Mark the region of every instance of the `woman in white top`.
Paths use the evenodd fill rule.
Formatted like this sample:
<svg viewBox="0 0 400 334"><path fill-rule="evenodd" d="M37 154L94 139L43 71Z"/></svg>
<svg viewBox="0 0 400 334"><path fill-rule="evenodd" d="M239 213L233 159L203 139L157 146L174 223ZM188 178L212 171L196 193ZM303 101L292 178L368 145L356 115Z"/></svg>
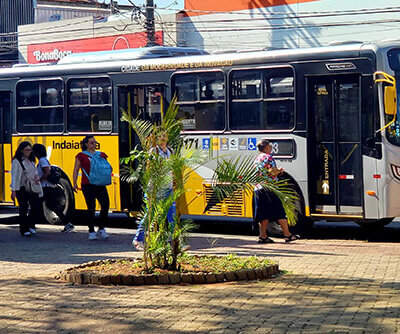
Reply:
<svg viewBox="0 0 400 334"><path fill-rule="evenodd" d="M57 195L55 185L50 181L48 179L50 172L51 165L47 157L46 147L41 144L34 144L32 148L35 156L38 160L37 171L43 190L44 197L44 201L47 207L51 210L56 213L64 227L61 232L67 233L74 231L74 225L67 221L67 217L64 215L63 208L60 207L57 202Z"/></svg>
<svg viewBox="0 0 400 334"><path fill-rule="evenodd" d="M168 135L165 131L161 131L158 135L157 141L158 145L150 149L150 153L155 153L164 159L170 159L173 153L172 148L168 146ZM142 250L145 236L145 229L144 225L145 217L143 217L140 222L136 233L133 239L132 243L134 247L138 250ZM174 224L174 218L176 215L176 203L174 202L170 208L167 214L167 220L169 224ZM169 185L168 184L164 190L162 197L168 197L172 193L173 189L172 173L169 177L171 178Z"/></svg>
<svg viewBox="0 0 400 334"><path fill-rule="evenodd" d="M43 193L34 161L35 159L30 142L24 141L19 144L12 161L11 175L12 179L11 185L11 198L14 202L17 198L19 205L19 214L20 232L22 236L30 236L36 234L35 223L42 219L42 201Z"/></svg>

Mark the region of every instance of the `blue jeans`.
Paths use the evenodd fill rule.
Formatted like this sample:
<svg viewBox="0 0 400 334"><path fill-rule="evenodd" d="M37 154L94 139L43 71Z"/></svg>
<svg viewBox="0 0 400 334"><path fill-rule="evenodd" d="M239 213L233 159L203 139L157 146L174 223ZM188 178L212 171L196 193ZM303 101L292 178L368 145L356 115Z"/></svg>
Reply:
<svg viewBox="0 0 400 334"><path fill-rule="evenodd" d="M144 240L145 231L144 222L147 215L147 212L142 219L141 219L136 233L133 240L135 242L143 242ZM176 214L176 204L175 201L169 209L167 215L167 220L170 224L174 224L174 218ZM165 197L167 197L172 193L172 189L168 189L170 190L166 191Z"/></svg>

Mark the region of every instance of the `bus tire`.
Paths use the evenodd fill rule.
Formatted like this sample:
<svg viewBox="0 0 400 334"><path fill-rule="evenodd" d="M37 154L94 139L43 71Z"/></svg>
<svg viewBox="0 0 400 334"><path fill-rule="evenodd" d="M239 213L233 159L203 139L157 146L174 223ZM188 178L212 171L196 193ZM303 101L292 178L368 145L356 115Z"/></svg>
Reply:
<svg viewBox="0 0 400 334"><path fill-rule="evenodd" d="M355 222L360 226L365 228L372 229L381 228L387 225L392 222L394 218L381 218L383 219L374 220L370 220Z"/></svg>
<svg viewBox="0 0 400 334"><path fill-rule="evenodd" d="M60 181L55 187L56 191L56 202L60 209L61 208L68 221L70 221L74 211L75 207L75 203L74 196L71 184L67 176L63 172ZM44 201L43 206L44 216L46 221L51 224L60 224L61 222L59 218L55 212L47 207Z"/></svg>

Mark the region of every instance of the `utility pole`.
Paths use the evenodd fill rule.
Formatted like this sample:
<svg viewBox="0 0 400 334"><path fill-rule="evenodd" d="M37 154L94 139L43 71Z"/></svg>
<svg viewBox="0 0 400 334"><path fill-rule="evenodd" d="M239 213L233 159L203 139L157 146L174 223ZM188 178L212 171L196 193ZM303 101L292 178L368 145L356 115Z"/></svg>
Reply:
<svg viewBox="0 0 400 334"><path fill-rule="evenodd" d="M157 45L155 41L155 33L154 12L154 1L152 0L146 0L146 27L147 41L147 45L145 46L153 46Z"/></svg>
<svg viewBox="0 0 400 334"><path fill-rule="evenodd" d="M118 13L118 1L114 0L111 0L110 3L110 5L111 13L114 14Z"/></svg>

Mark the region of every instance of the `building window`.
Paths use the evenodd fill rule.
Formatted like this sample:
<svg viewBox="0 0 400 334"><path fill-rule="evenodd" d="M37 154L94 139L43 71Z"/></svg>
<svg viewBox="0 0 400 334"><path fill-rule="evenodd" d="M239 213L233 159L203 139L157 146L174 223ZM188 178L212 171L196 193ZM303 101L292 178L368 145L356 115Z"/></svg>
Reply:
<svg viewBox="0 0 400 334"><path fill-rule="evenodd" d="M233 130L285 130L294 128L294 80L292 68L270 68L268 69L246 70L240 70L232 71L230 78L230 96L231 100L230 121L230 128Z"/></svg>
<svg viewBox="0 0 400 334"><path fill-rule="evenodd" d="M43 80L41 81L24 81L18 82L16 90L17 92L17 131L20 133L59 133L63 131L64 127L63 112L64 108L63 91L63 80Z"/></svg>
<svg viewBox="0 0 400 334"><path fill-rule="evenodd" d="M68 132L111 132L112 128L112 92L111 83L109 78L81 78L79 79L71 79L67 81L68 93L67 126Z"/></svg>
<svg viewBox="0 0 400 334"><path fill-rule="evenodd" d="M178 74L173 77L173 91L177 98L177 102L179 106L178 117L183 121L183 131L208 131L223 130L225 127L225 85L224 74L221 72L200 72L198 73Z"/></svg>

